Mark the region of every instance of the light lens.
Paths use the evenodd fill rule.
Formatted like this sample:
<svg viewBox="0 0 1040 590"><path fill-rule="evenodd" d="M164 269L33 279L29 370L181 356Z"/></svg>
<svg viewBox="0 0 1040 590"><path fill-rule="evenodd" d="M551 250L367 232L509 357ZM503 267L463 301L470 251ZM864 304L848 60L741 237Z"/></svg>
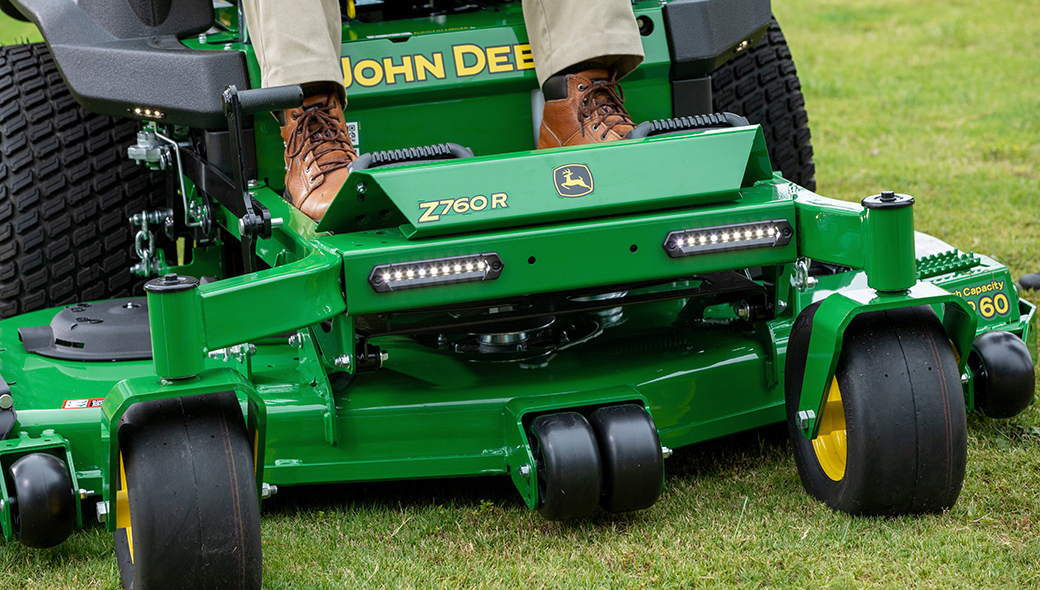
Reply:
<svg viewBox="0 0 1040 590"><path fill-rule="evenodd" d="M681 230L669 232L664 242L663 247L670 257L676 258L702 254L757 248L778 247L788 245L793 235L792 225L787 221L781 219Z"/></svg>
<svg viewBox="0 0 1040 590"><path fill-rule="evenodd" d="M421 287L426 287L459 283L492 280L498 278L503 268L503 263L495 252L470 255L450 257L381 265L374 267L369 275L369 283L376 292L388 292Z"/></svg>

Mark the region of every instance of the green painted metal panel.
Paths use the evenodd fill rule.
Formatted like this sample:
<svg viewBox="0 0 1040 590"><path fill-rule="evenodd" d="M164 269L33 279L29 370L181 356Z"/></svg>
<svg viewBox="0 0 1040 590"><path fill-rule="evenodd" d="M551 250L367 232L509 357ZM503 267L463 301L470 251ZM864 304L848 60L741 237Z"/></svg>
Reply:
<svg viewBox="0 0 1040 590"><path fill-rule="evenodd" d="M604 146L580 146L422 165L354 172L319 224L318 231L350 232L366 229L380 220L397 221L387 213L396 209L406 221L405 234L417 238L674 207L706 204L740 199L739 190L772 177L772 171L748 166L766 152L758 126L612 143Z"/></svg>

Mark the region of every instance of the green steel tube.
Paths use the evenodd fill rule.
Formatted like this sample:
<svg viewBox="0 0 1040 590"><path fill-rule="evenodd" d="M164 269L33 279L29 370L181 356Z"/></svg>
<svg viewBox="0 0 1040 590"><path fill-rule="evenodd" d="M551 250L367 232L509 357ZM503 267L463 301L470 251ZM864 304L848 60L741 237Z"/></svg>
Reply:
<svg viewBox="0 0 1040 590"><path fill-rule="evenodd" d="M917 282L913 216L913 197L887 191L880 194L865 198L862 203L866 210L867 239L866 244L865 269L870 287L883 292L904 292Z"/></svg>
<svg viewBox="0 0 1040 590"><path fill-rule="evenodd" d="M197 294L198 280L193 277L181 276L171 273L162 278L152 280L145 284L148 308L154 367L157 375L165 379L179 379L194 376L204 369L203 349L204 345L200 306Z"/></svg>

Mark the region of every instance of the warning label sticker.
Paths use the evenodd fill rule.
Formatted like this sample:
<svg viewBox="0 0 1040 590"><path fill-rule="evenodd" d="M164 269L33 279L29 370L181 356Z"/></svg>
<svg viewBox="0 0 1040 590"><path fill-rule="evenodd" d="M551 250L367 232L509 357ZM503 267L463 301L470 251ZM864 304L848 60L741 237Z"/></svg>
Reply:
<svg viewBox="0 0 1040 590"><path fill-rule="evenodd" d="M62 409L68 410L73 409L100 408L105 398L95 398L93 399L82 399L66 400L63 404Z"/></svg>

